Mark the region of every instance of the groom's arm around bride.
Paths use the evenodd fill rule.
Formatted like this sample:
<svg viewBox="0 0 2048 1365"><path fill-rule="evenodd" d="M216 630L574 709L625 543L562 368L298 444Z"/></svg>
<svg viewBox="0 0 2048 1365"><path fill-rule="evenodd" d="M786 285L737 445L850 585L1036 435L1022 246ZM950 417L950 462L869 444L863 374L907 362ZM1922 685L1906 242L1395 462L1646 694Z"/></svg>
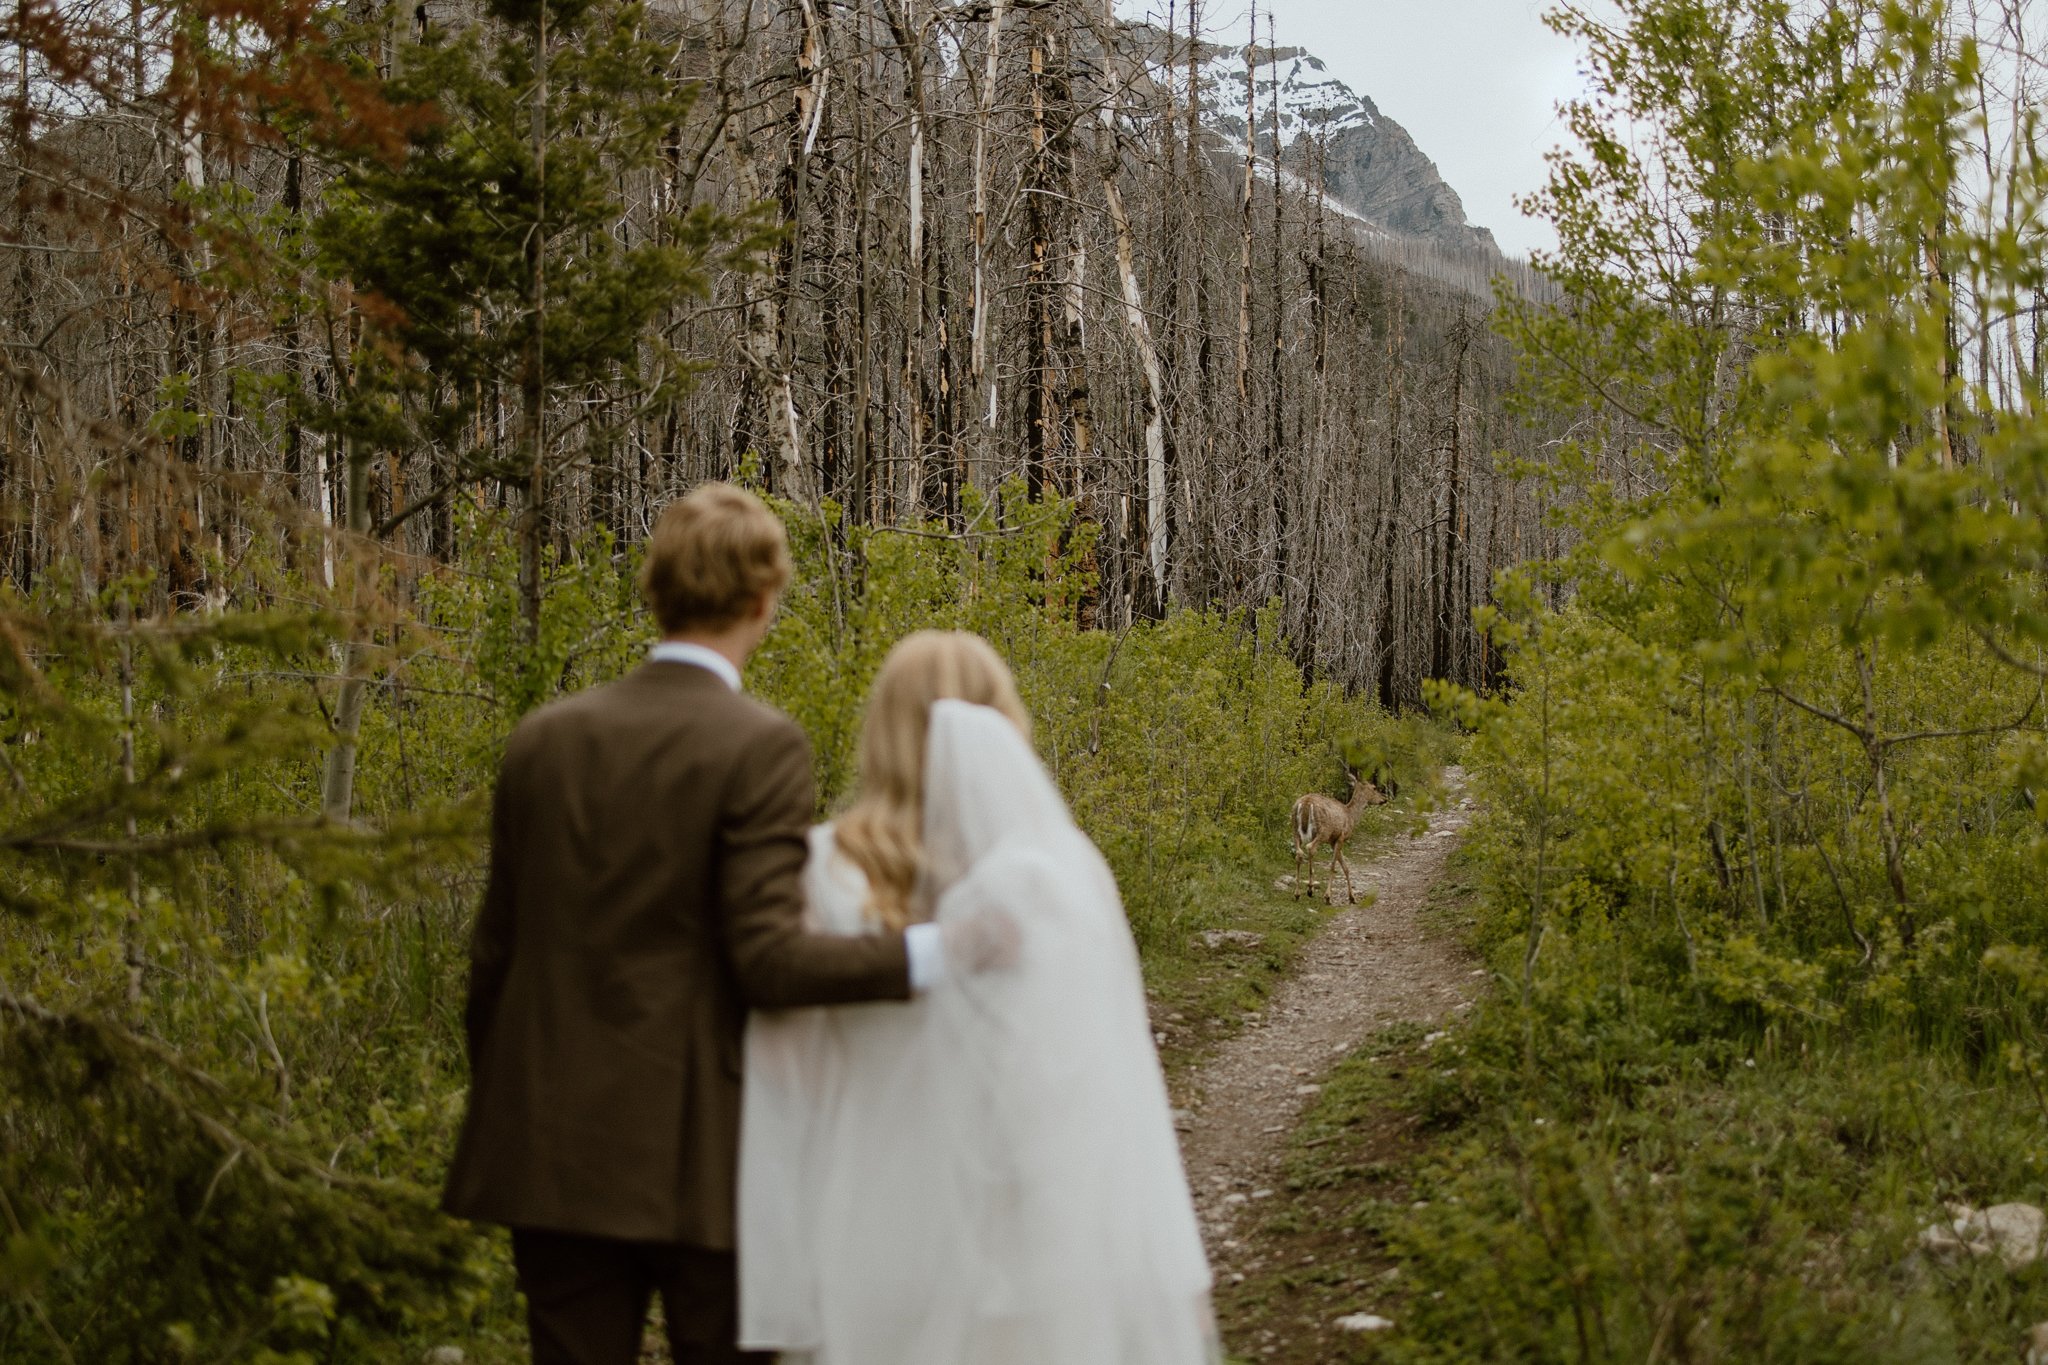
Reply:
<svg viewBox="0 0 2048 1365"><path fill-rule="evenodd" d="M510 1226L538 1362L632 1365L650 1295L661 1293L678 1361L736 1360L732 1258L744 1026L748 1008L909 998L914 980L905 936L828 937L805 930L800 882L814 800L808 743L791 719L739 693L739 666L765 635L791 566L781 524L755 497L725 485L707 485L666 509L653 534L641 585L665 637L646 664L619 682L563 699L525 718L508 743L495 796L488 887L475 932L467 1020L473 1084L445 1199L455 1215ZM916 943L921 976L936 971L939 945L930 936Z"/></svg>

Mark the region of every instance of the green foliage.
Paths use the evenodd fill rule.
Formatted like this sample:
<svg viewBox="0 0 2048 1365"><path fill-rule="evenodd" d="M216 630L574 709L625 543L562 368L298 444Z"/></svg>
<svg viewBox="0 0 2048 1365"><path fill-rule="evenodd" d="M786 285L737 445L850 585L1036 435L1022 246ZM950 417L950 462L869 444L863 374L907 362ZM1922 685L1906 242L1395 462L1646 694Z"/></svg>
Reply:
<svg viewBox="0 0 2048 1365"><path fill-rule="evenodd" d="M125 580L84 598L58 578L35 600L0 600L8 649L0 660L0 739L6 892L0 950L0 1356L23 1360L288 1359L315 1339L333 1349L428 1328L481 1291L467 1240L434 1211L431 1168L399 1143L375 1141L372 1111L390 1128L441 1122L447 1081L423 1090L413 1027L372 1027L380 908L432 896L434 871L468 849L468 819L445 808L402 812L373 830L324 824L310 791L328 735L313 688L281 679L318 675L326 620L251 603L202 616L139 620L130 603L147 599L147 583Z"/></svg>
<svg viewBox="0 0 2048 1365"><path fill-rule="evenodd" d="M2048 177L2025 155L2008 181L2019 229L1958 210L1957 140L1984 74L1937 4L1867 3L1812 9L1764 0L1623 0L1618 23L1560 19L1591 46L1600 100L1573 113L1585 152L1560 158L1544 203L1559 226L1568 309L1515 313L1532 402L1595 414L1551 471L1581 540L1552 574L1576 590L1562 608L1529 575L1503 582L1485 624L1510 657L1511 690L1489 699L1440 688L1434 700L1478 732L1469 750L1486 812L1471 841L1485 895L1475 938L1504 988L1461 1034L1425 1088L1428 1113L1459 1130L1427 1172L1437 1196L1389 1232L1415 1279L1461 1292L1415 1299L1392 1359L2005 1361L2048 1304L2041 1273L1933 1265L1912 1248L1944 1203L2048 1202L2039 1153L2041 954L2048 945L2048 849L2032 797L2041 749L2043 419L2025 358L2017 387L1991 393L1960 378L1958 301L2027 299L2040 284L2036 215ZM1640 158L1627 128L1654 129Z"/></svg>
<svg viewBox="0 0 2048 1365"><path fill-rule="evenodd" d="M520 1334L502 1248L439 1216L433 1205L465 1084L459 1020L484 805L500 746L538 679L554 693L601 683L637 665L652 635L633 585L638 553L598 534L549 559L537 644L524 644L511 528L473 511L460 529L466 557L448 569L389 569L375 585L374 686L361 722L355 822L319 815L341 617L270 604L322 600L326 590L251 555L230 601L208 614L135 617L151 585L125 582L90 598L54 579L41 599L0 601L0 888L0 1358L14 1360L330 1362L406 1359L451 1340L482 1360L516 1359ZM862 698L894 641L928 625L978 630L1016 667L1044 755L1121 878L1150 969L1187 1009L1245 1005L1190 939L1237 901L1259 899L1269 944L1231 980L1266 981L1319 915L1258 885L1284 857L1287 804L1303 789L1337 786L1339 749L1369 744L1423 765L1441 740L1300 676L1271 619L1186 613L1113 635L1075 625L1091 594L1086 532L1065 502L1029 503L1015 487L973 507L968 535L843 527L836 511L785 505L799 566L783 617L749 673L752 690L792 711L814 735L825 812L853 789Z"/></svg>
<svg viewBox="0 0 2048 1365"><path fill-rule="evenodd" d="M1324 683L1305 685L1279 633L1276 610L1236 616L1187 611L1116 634L1077 628L1077 609L1094 588L1085 568L1092 529L1076 523L1071 502L1027 502L1016 484L988 503L967 496L968 536L862 528L828 546L831 509L820 519L786 506L802 565L784 617L750 673L756 689L802 721L817 747L823 801L829 808L853 788L861 701L887 649L915 628L974 630L993 642L1016 671L1041 753L1119 876L1141 942L1157 948L1180 942L1188 925L1187 879L1204 864L1252 862L1262 850L1284 846L1286 813L1294 797L1327 782L1342 791L1332 758L1343 747L1373 743L1417 762L1416 743L1372 707Z"/></svg>

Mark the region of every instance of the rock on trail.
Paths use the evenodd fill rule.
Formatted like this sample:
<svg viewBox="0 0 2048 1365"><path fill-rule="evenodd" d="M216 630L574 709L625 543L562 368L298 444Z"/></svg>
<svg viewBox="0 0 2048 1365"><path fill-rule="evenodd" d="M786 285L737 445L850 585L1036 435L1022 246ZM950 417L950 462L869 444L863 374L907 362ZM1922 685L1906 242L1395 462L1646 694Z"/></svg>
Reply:
<svg viewBox="0 0 2048 1365"><path fill-rule="evenodd" d="M1393 847L1370 863L1353 860L1354 881L1363 904L1343 910L1304 948L1297 968L1257 1018L1176 1089L1186 1097L1181 1123L1183 1155L1211 1261L1226 1271L1238 1246L1234 1222L1239 1212L1272 1193L1287 1132L1294 1126L1328 1068L1379 1029L1400 1022L1433 1023L1467 1001L1477 988L1472 961L1419 923L1419 913L1473 812L1461 769L1445 770L1445 798L1421 835L1395 838Z"/></svg>

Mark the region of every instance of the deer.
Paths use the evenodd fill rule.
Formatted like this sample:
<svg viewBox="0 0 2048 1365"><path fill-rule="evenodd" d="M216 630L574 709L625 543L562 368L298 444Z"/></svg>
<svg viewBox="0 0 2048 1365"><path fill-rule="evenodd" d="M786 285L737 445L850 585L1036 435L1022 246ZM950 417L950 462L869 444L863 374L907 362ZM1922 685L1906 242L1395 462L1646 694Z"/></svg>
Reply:
<svg viewBox="0 0 2048 1365"><path fill-rule="evenodd" d="M1349 800L1343 804L1321 793L1309 793L1298 798L1293 807L1293 845L1296 858L1296 896L1299 900L1305 883L1312 890L1316 849L1326 844L1331 848L1332 870L1343 870L1348 903L1355 903L1356 898L1349 866L1342 851L1365 808L1385 803L1389 798L1347 763L1344 771L1352 786ZM1304 864L1308 873L1306 883L1302 879Z"/></svg>

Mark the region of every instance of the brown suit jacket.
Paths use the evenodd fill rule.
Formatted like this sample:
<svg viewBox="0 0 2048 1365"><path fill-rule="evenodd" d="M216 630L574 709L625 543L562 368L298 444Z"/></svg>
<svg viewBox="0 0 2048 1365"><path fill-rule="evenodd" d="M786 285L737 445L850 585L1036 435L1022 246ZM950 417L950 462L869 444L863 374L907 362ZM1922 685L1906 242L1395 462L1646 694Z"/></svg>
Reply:
<svg viewBox="0 0 2048 1365"><path fill-rule="evenodd" d="M612 1238L733 1248L744 1025L748 1009L909 998L908 964L901 936L834 938L805 931L800 880L814 800L809 747L799 727L778 712L730 691L715 674L688 664L655 662L614 684L564 699L529 716L511 735L496 788L488 888L475 930L467 1025L473 1084L444 1200L450 1213L484 1222Z"/></svg>

